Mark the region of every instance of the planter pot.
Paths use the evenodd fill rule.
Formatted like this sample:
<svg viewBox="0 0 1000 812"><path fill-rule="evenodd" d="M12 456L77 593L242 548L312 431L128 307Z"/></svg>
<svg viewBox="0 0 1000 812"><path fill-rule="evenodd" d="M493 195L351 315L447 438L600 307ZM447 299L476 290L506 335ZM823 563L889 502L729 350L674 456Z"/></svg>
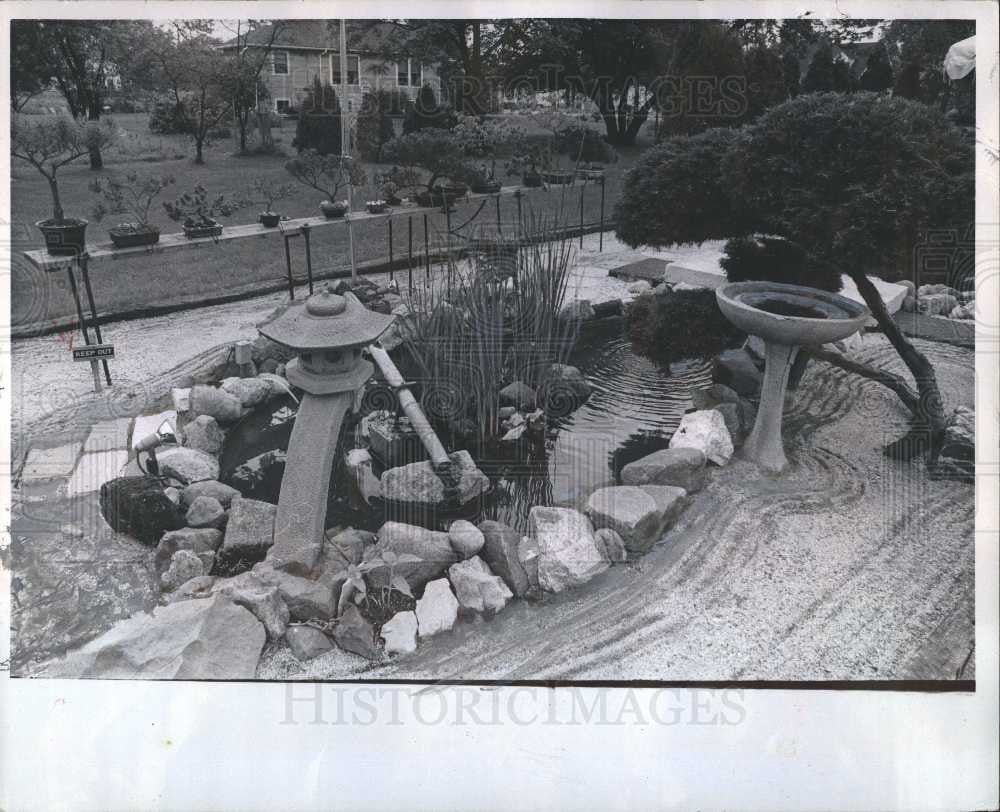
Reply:
<svg viewBox="0 0 1000 812"><path fill-rule="evenodd" d="M117 248L125 248L152 245L158 243L160 236L160 231L157 227L147 226L134 229L122 228L109 228L109 235L113 244Z"/></svg>
<svg viewBox="0 0 1000 812"><path fill-rule="evenodd" d="M387 204L393 206L397 206L402 204L402 199L397 196L391 195L387 195L386 200Z"/></svg>
<svg viewBox="0 0 1000 812"><path fill-rule="evenodd" d="M51 255L62 256L75 255L81 253L85 250L85 232L88 224L87 220L71 218L59 223L49 220L38 221L36 225L43 234L47 251Z"/></svg>
<svg viewBox="0 0 1000 812"><path fill-rule="evenodd" d="M385 213L389 211L389 206L387 202L386 204L374 205L367 205L366 207L368 212L372 214L378 214Z"/></svg>
<svg viewBox="0 0 1000 812"><path fill-rule="evenodd" d="M547 172L543 174L545 182L552 185L568 185L574 183L575 172L571 171L556 170Z"/></svg>
<svg viewBox="0 0 1000 812"><path fill-rule="evenodd" d="M492 194L500 192L502 188L500 182L493 181L493 182L476 183L471 186L471 190L475 193L484 194Z"/></svg>
<svg viewBox="0 0 1000 812"><path fill-rule="evenodd" d="M450 184L442 184L434 187L435 198L440 199L440 195L446 195L449 200L453 201L468 194L469 188L466 184L458 183L452 183Z"/></svg>
<svg viewBox="0 0 1000 812"><path fill-rule="evenodd" d="M539 174L525 174L522 178L522 185L529 188L536 188L542 186L542 176Z"/></svg>
<svg viewBox="0 0 1000 812"><path fill-rule="evenodd" d="M260 224L267 228L273 228L278 226L281 218L281 214L270 212L263 212L259 214L259 220Z"/></svg>
<svg viewBox="0 0 1000 812"><path fill-rule="evenodd" d="M320 208L322 212L327 219L332 219L343 218L347 212L347 208L340 204L329 204L325 205L321 204Z"/></svg>
<svg viewBox="0 0 1000 812"><path fill-rule="evenodd" d="M212 220L210 225L207 223L203 225L192 226L184 225L183 230L186 237L190 239L218 236L222 234L223 228L222 224Z"/></svg>

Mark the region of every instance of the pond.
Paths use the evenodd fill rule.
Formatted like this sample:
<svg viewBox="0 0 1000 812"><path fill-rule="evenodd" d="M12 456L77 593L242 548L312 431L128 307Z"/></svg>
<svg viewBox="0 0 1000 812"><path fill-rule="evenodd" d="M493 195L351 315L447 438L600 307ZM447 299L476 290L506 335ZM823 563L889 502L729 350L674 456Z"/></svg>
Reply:
<svg viewBox="0 0 1000 812"><path fill-rule="evenodd" d="M594 388L590 399L571 414L549 420L543 444L537 444L525 458L476 459L482 470L490 477L493 488L478 518L493 518L525 532L530 508L540 504L581 507L594 489L615 483L622 466L666 446L685 411L691 407L691 392L711 385L711 361L677 362L667 371L634 354L623 331L621 319L612 319L588 328L568 362L579 368ZM283 469L282 449L286 448L294 420L295 402L288 398L272 401L271 410L259 410L242 421L231 431L221 458L222 476L249 497L277 503ZM388 516L383 505L364 513L352 508L346 496L349 483L341 452L333 473L326 526L351 525L376 530ZM233 482L233 470L246 460L264 454L259 473L252 481ZM358 437L357 422L345 424L341 439L342 450ZM448 522L444 517L423 522L439 526Z"/></svg>

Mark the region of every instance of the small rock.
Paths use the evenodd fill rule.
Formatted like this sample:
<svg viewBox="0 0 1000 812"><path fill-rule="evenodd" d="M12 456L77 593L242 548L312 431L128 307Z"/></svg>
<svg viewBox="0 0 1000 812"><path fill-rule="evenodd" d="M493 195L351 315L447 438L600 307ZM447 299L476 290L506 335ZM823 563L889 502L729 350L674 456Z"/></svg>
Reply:
<svg viewBox="0 0 1000 812"><path fill-rule="evenodd" d="M662 449L624 466L621 471L621 480L624 485L670 485L682 488L691 493L701 490L706 480L706 458L703 452L695 448L682 447Z"/></svg>
<svg viewBox="0 0 1000 812"><path fill-rule="evenodd" d="M148 477L120 477L104 483L100 490L100 507L102 515L115 532L125 533L150 546L155 545L166 531L181 529L184 525L183 515L177 507L165 494L161 486L155 479Z"/></svg>
<svg viewBox="0 0 1000 812"><path fill-rule="evenodd" d="M715 377L717 382L725 384L741 395L748 396L754 396L759 392L762 379L762 375L748 353L742 348L722 352L715 360Z"/></svg>
<svg viewBox="0 0 1000 812"><path fill-rule="evenodd" d="M251 573L262 582L277 589L289 612L290 618L297 621L318 620L328 621L336 617L337 607L345 577L343 573L324 572L318 578L304 578L274 569L265 561L255 565Z"/></svg>
<svg viewBox="0 0 1000 812"><path fill-rule="evenodd" d="M290 619L290 611L277 588L266 583L253 572L247 572L228 579L218 579L213 586L213 592L225 596L235 603L251 611L264 626L269 640L276 641L284 634Z"/></svg>
<svg viewBox="0 0 1000 812"><path fill-rule="evenodd" d="M384 643L385 652L390 655L410 653L416 650L418 625L417 617L414 611L398 612L383 625L380 632Z"/></svg>
<svg viewBox="0 0 1000 812"><path fill-rule="evenodd" d="M482 613L486 612L495 613L501 611L513 595L502 579L492 573L488 566L477 555L449 567L448 575L456 594L461 608L466 611Z"/></svg>
<svg viewBox="0 0 1000 812"><path fill-rule="evenodd" d="M959 305L958 297L949 293L933 293L926 296L922 295L918 297L917 304L918 312L927 315L946 315Z"/></svg>
<svg viewBox="0 0 1000 812"><path fill-rule="evenodd" d="M213 456L192 448L182 447L178 447L159 452L157 456L161 474L175 478L186 485L203 480L217 480L219 473L219 463Z"/></svg>
<svg viewBox="0 0 1000 812"><path fill-rule="evenodd" d="M240 399L234 395L222 389L204 385L192 386L190 397L190 411L197 415L209 415L221 423L231 423L236 421L242 416L243 408Z"/></svg>
<svg viewBox="0 0 1000 812"><path fill-rule="evenodd" d="M464 520L455 520L448 529L449 540L453 549L462 561L477 555L483 547L485 540L483 533L471 522Z"/></svg>
<svg viewBox="0 0 1000 812"><path fill-rule="evenodd" d="M275 373L279 364L274 358L266 358L259 366L260 373Z"/></svg>
<svg viewBox="0 0 1000 812"><path fill-rule="evenodd" d="M505 406L498 409L498 417L502 420L507 420L515 414L517 410L514 406Z"/></svg>
<svg viewBox="0 0 1000 812"><path fill-rule="evenodd" d="M581 585L607 569L609 565L597 547L590 521L578 511L567 508L536 506L529 512L529 534L538 544L538 582L543 590L554 592Z"/></svg>
<svg viewBox="0 0 1000 812"><path fill-rule="evenodd" d="M217 455L221 451L225 438L225 433L219 426L215 418L207 415L200 415L183 427L183 442L186 447L196 449L212 455Z"/></svg>
<svg viewBox="0 0 1000 812"><path fill-rule="evenodd" d="M164 489L164 493L170 501L176 505L180 506L181 502L181 491L175 487L168 487Z"/></svg>
<svg viewBox="0 0 1000 812"><path fill-rule="evenodd" d="M231 377L222 381L219 388L239 399L243 408L252 408L265 401L269 398L272 392L271 385L265 380L259 377L245 378Z"/></svg>
<svg viewBox="0 0 1000 812"><path fill-rule="evenodd" d="M381 477L381 495L389 501L428 505L440 505L446 501L445 487L431 465L430 461L426 460L386 470ZM458 497L460 504L465 505L487 491L491 485L487 476L477 468L468 451L462 450L448 455L458 473Z"/></svg>
<svg viewBox="0 0 1000 812"><path fill-rule="evenodd" d="M486 520L479 524L479 528L484 538L484 543L480 554L491 570L501 577L516 597L522 597L528 593L529 587L528 577L518 557L520 537L513 529L496 521Z"/></svg>
<svg viewBox="0 0 1000 812"><path fill-rule="evenodd" d="M168 592L172 591L193 578L206 574L202 560L195 553L188 550L178 550L173 556L169 566L160 577L160 584L163 591Z"/></svg>
<svg viewBox="0 0 1000 812"><path fill-rule="evenodd" d="M559 318L565 320L585 321L595 318L594 308L589 300L579 299L565 303L559 313Z"/></svg>
<svg viewBox="0 0 1000 812"><path fill-rule="evenodd" d="M193 501L186 514L186 524L192 528L221 528L226 522L226 513L221 504L214 498L206 496L199 496Z"/></svg>
<svg viewBox="0 0 1000 812"><path fill-rule="evenodd" d="M742 412L739 403L720 403L712 408L723 416L726 427L729 432L734 448L739 447L742 443L744 431L743 427Z"/></svg>
<svg viewBox="0 0 1000 812"><path fill-rule="evenodd" d="M515 381L500 390L499 394L501 406L512 406L518 409L530 410L536 407L537 396L535 390L530 387L521 381Z"/></svg>
<svg viewBox="0 0 1000 812"><path fill-rule="evenodd" d="M627 559L627 551L622 537L614 530L610 528L600 528L595 531L595 539L599 548L606 559L613 564L618 563L624 563Z"/></svg>
<svg viewBox="0 0 1000 812"><path fill-rule="evenodd" d="M592 386L580 370L574 366L562 364L551 364L539 388L539 396L547 413L558 415L568 414L588 399L592 392Z"/></svg>
<svg viewBox="0 0 1000 812"><path fill-rule="evenodd" d="M177 414L187 413L190 408L190 400L191 388L173 388L171 391L171 397L174 410Z"/></svg>
<svg viewBox="0 0 1000 812"><path fill-rule="evenodd" d="M372 558L387 550L397 554L409 554L417 557L420 561L402 563L395 566L394 572L405 579L412 590L418 592L428 582L441 576L449 566L457 561L458 557L452 545L449 534L426 529L422 527L395 522L386 522L378 531L378 542L368 551ZM387 569L379 567L370 571L369 575L372 585L384 584L387 580Z"/></svg>
<svg viewBox="0 0 1000 812"><path fill-rule="evenodd" d="M419 636L423 638L452 629L457 619L459 603L452 591L450 583L445 577L428 583L421 598L416 603L415 612L418 624Z"/></svg>
<svg viewBox="0 0 1000 812"><path fill-rule="evenodd" d="M221 531L214 529L201 529L185 528L165 533L157 546L154 558L154 566L157 572L161 573L166 570L175 554L182 549L196 554L205 565L205 572L209 571L214 560L215 554L222 542L223 536Z"/></svg>
<svg viewBox="0 0 1000 812"><path fill-rule="evenodd" d="M976 456L975 433L975 410L970 408L960 407L955 410L946 427L934 473L934 477L952 479L973 483L975 479L975 460Z"/></svg>
<svg viewBox="0 0 1000 812"><path fill-rule="evenodd" d="M637 296L639 295L643 295L652 291L652 286L648 280L637 280L627 285L627 291L632 294Z"/></svg>
<svg viewBox="0 0 1000 812"><path fill-rule="evenodd" d="M186 486L180 493L180 502L183 507L187 508L200 496L210 497L216 500L225 508L229 508L233 499L241 497L240 491L216 480L203 480Z"/></svg>
<svg viewBox="0 0 1000 812"><path fill-rule="evenodd" d="M61 525L60 530L61 535L68 538L81 538L85 535L83 529L77 525L70 523L65 523Z"/></svg>
<svg viewBox="0 0 1000 812"><path fill-rule="evenodd" d="M539 576L539 560L540 554L537 540L529 536L522 536L518 545L518 560L527 577L529 591L540 589Z"/></svg>
<svg viewBox="0 0 1000 812"><path fill-rule="evenodd" d="M239 498L232 501L222 546L218 552L219 559L217 565L222 571L235 574L250 568L253 564L262 560L273 543L274 520L277 508L272 504L245 498Z"/></svg>
<svg viewBox="0 0 1000 812"><path fill-rule="evenodd" d="M334 640L341 649L356 654L370 660L378 659L379 653L374 641L374 631L370 623L361 614L358 608L353 604L349 603L339 619L334 631Z"/></svg>
<svg viewBox="0 0 1000 812"><path fill-rule="evenodd" d="M588 499L585 512L595 528L611 528L621 536L626 548L630 553L641 554L648 551L672 525L687 503L687 492L682 488L670 486L644 485L640 486L615 486L598 489Z"/></svg>
<svg viewBox="0 0 1000 812"><path fill-rule="evenodd" d="M310 660L333 649L333 644L325 634L317 628L306 625L295 625L288 628L285 634L285 638L294 656L301 661Z"/></svg>
<svg viewBox="0 0 1000 812"><path fill-rule="evenodd" d="M326 531L327 545L325 554L332 557L341 562L345 570L348 565L357 565L361 563L367 549L375 544L377 539L374 533L360 529L348 528L342 531L336 532Z"/></svg>
<svg viewBox="0 0 1000 812"><path fill-rule="evenodd" d="M168 602L172 603L184 600L200 599L211 597L212 593L212 588L218 579L210 575L201 575L193 578L183 584L167 596Z"/></svg>
<svg viewBox="0 0 1000 812"><path fill-rule="evenodd" d="M684 415L678 428L670 440L669 449L684 448L694 448L702 452L707 459L721 466L727 464L733 453L733 444L723 416L720 412L713 410L690 411Z"/></svg>
<svg viewBox="0 0 1000 812"><path fill-rule="evenodd" d="M692 405L697 410L709 409L721 403L740 403L741 397L737 392L723 384L716 383L707 388L696 390L691 393Z"/></svg>

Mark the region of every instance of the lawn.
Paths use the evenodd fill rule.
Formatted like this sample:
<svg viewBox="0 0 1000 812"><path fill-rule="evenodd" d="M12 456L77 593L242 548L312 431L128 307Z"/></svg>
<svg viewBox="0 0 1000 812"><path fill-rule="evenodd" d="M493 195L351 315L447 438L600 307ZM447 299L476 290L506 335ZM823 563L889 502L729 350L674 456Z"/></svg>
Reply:
<svg viewBox="0 0 1000 812"><path fill-rule="evenodd" d="M196 304L220 296L266 288L284 281L286 272L283 241L276 234L268 238L227 241L194 249L130 257L93 264L92 275L95 297L101 314L114 314L181 303ZM193 145L184 137L149 134L147 114L117 114L110 116L120 131L119 142L106 156L105 174L135 168L141 173L173 175L177 194L200 183L212 193L243 193L257 175L274 184L291 182L283 166L292 151L293 121L274 133L285 155L238 155L232 138L217 141L206 148L204 165L192 163ZM12 233L13 247L11 315L15 335L73 317L75 310L64 273L46 274L33 267L20 253L43 245L34 223L52 214L46 181L22 161L12 161ZM319 229L312 238L313 267L318 275L343 272L350 268L346 227ZM95 174L83 160L60 170L60 189L66 214L88 218L95 199L87 187ZM555 215L561 206L570 225L580 223L580 188L554 189L528 190L524 208ZM355 253L358 263L389 259L388 230L384 221L359 222L354 229ZM618 161L607 170L605 217L608 221L620 191L623 172L633 164L641 146L622 151ZM277 205L289 217L318 216L319 193L297 185L295 195ZM407 217L398 208L393 231L393 253L396 259L407 255ZM584 195L584 221L595 224L600 218L600 190L589 184ZM492 228L497 216L495 202L489 201L461 234L480 226ZM459 201L451 218L455 229L479 211L480 201ZM181 230L156 203L150 219L164 234ZM90 222L88 242L106 242L106 230L118 221L113 215L101 223ZM516 222L517 202L510 196L503 198L500 217L506 223ZM445 233L445 218L440 212L428 218L432 243ZM423 220L421 214L413 218L415 253L423 249ZM243 209L225 222L230 226L256 220L255 209ZM293 267L298 275L305 275L300 243L293 243ZM355 208L377 195L372 189L357 189Z"/></svg>

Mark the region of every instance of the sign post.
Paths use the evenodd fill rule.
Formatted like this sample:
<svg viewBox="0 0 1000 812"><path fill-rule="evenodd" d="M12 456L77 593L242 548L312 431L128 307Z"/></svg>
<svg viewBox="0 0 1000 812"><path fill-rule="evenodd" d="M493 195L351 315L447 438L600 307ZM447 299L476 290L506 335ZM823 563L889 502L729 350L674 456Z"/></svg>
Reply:
<svg viewBox="0 0 1000 812"><path fill-rule="evenodd" d="M99 361L103 363L107 370L107 360L115 356L115 349L113 344L89 344L71 349L73 361L86 361L90 363L94 381L95 392L100 393L102 389Z"/></svg>

